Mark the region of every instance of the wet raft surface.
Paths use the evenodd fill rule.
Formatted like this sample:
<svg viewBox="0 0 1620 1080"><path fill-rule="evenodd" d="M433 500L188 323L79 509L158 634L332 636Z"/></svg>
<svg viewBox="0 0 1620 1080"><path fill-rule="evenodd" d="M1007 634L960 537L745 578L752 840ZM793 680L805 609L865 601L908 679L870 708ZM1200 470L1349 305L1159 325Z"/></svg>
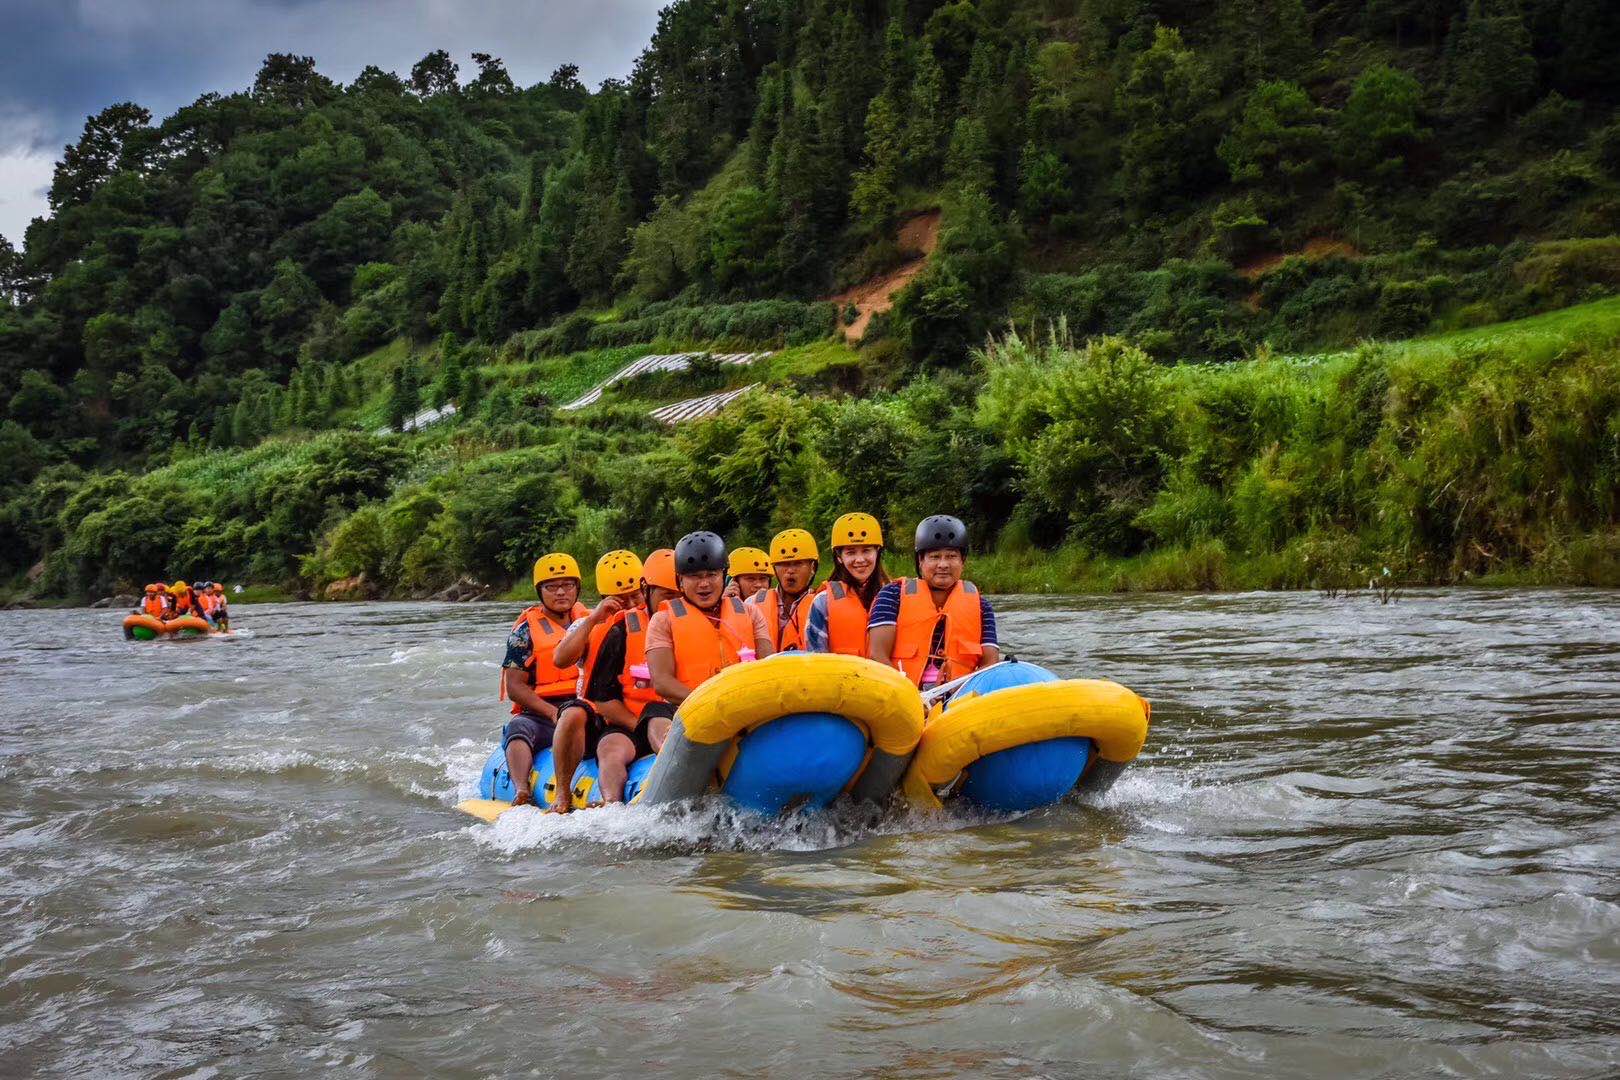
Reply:
<svg viewBox="0 0 1620 1080"><path fill-rule="evenodd" d="M1146 754L1104 802L949 827L899 818L750 824L718 810L597 812L559 821L522 812L482 827L450 810L471 788L504 711L493 699L508 606L395 605L243 608L237 641L126 644L105 612L1 613L0 675L8 706L0 731L0 1045L9 1074L145 1075L203 1067L276 1075L339 1067L363 1074L788 1075L1244 1075L1591 1074L1620 1066L1620 597L1609 593L1460 593L1411 595L1392 607L1306 595L1003 601L1004 631L1019 655L1065 672L1118 679L1155 701Z"/></svg>

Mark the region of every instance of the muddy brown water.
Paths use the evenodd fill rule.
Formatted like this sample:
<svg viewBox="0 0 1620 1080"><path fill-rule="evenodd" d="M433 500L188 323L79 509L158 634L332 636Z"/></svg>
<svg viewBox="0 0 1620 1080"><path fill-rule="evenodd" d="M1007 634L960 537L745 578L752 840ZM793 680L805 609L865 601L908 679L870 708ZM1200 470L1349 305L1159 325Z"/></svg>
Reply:
<svg viewBox="0 0 1620 1080"><path fill-rule="evenodd" d="M511 605L282 605L239 608L235 641L124 643L108 611L0 613L0 1071L6 1075L717 1076L1603 1076L1620 1065L1620 594L1451 591L1406 595L1393 605L1299 594L998 601L1011 650L1062 672L1121 680L1155 702L1149 747L1110 795L1007 820L844 814L759 823L718 808L597 811L558 821L524 810L488 827L456 814L500 726L495 675Z"/></svg>

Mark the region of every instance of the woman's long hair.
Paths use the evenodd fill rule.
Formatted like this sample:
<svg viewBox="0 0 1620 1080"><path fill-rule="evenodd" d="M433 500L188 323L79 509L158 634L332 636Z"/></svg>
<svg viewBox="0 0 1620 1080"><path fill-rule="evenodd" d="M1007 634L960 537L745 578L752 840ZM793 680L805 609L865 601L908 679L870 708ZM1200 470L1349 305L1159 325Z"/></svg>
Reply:
<svg viewBox="0 0 1620 1080"><path fill-rule="evenodd" d="M845 567L838 556L838 549L834 549L833 555L834 568L828 581L839 581L858 596L866 609L870 611L879 590L891 580L882 562L882 550L879 546L876 564L873 572L865 584L858 583Z"/></svg>

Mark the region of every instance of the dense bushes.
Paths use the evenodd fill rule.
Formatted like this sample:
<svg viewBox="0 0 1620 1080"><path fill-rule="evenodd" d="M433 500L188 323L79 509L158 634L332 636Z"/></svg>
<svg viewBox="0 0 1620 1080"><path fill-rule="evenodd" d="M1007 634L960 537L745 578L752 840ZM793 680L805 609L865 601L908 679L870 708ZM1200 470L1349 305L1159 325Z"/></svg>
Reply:
<svg viewBox="0 0 1620 1080"><path fill-rule="evenodd" d="M1383 345L1311 366L1266 360L1224 367L1155 369L1139 351L1113 340L1076 350L1054 343L1037 349L1013 337L988 351L989 381L980 401L980 420L1006 433L1025 506L1064 516L1069 539L1097 555L1131 555L1156 547L1192 548L1215 541L1231 557L1280 557L1297 572L1309 562L1318 581L1381 566L1396 567L1405 579L1433 581L1539 562L1612 525L1620 495L1620 344L1613 333L1577 346L1525 337L1492 345L1413 350Z"/></svg>
<svg viewBox="0 0 1620 1080"><path fill-rule="evenodd" d="M541 409L513 419L491 404L458 422L405 438L342 433L198 455L141 477L49 466L9 488L0 515L19 539L13 560L48 552L43 590L74 595L158 576L229 575L310 585L364 572L382 590L430 591L466 573L491 582L520 581L536 554L561 547L587 562L607 548L665 546L693 527L715 528L734 542L760 542L789 524L824 533L838 514L857 506L879 515L901 553L910 524L930 512L953 511L970 521L976 548L1004 553L985 572L1042 588L1075 586L1052 567L1070 567L1090 585L1344 584L1387 566L1402 580L1437 581L1528 566L1553 579L1610 580L1613 522L1620 509L1620 334L1611 301L1556 326L1472 332L1449 342L1372 346L1311 363L1264 358L1220 365L1164 365L1122 338L1034 343L1013 334L987 349L973 371L942 372L868 399L820 399L759 390L713 419L668 432L636 411L606 408L566 420ZM1062 556L1018 554L1063 547Z"/></svg>
<svg viewBox="0 0 1620 1080"><path fill-rule="evenodd" d="M318 536L358 507L386 496L409 454L396 443L341 432L299 442L270 443L248 452L215 452L134 478L122 473L99 474L85 480L55 514L54 531L61 539L47 559L45 588L71 594L162 577L228 573L279 581L297 570L297 555L312 548Z"/></svg>

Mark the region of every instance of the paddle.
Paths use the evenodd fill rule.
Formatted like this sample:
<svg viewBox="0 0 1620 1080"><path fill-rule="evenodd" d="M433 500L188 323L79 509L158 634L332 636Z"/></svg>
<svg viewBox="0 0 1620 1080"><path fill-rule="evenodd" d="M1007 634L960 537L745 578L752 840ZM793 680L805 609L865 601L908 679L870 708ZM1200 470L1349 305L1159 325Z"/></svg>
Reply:
<svg viewBox="0 0 1620 1080"><path fill-rule="evenodd" d="M471 815L489 823L493 823L504 813L514 808L510 802L505 800L487 799L469 799L457 804L456 809Z"/></svg>

